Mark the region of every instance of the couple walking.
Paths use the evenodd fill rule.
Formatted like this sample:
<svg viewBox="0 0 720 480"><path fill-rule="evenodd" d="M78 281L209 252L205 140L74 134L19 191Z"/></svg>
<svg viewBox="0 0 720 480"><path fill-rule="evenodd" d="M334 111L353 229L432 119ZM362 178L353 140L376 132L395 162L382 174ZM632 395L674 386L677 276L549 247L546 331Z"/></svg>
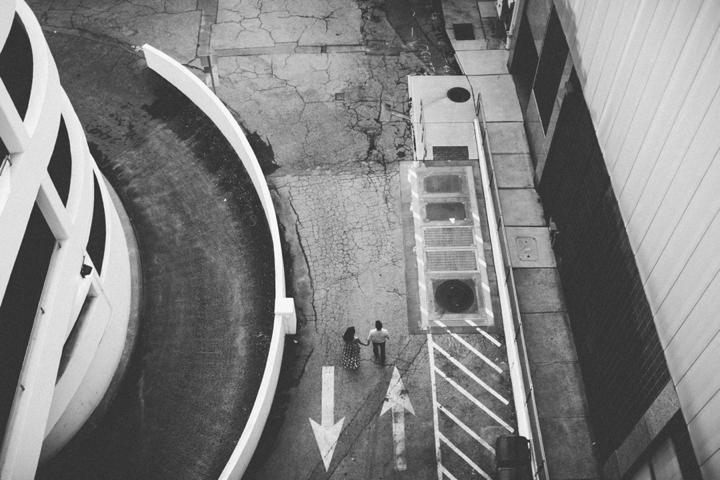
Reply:
<svg viewBox="0 0 720 480"><path fill-rule="evenodd" d="M343 364L344 368L354 370L359 367L360 353L360 344L367 346L372 340L373 346L373 352L376 360L379 356L381 365L385 363L385 343L390 337L388 331L383 328L382 322L376 320L375 328L369 332L366 343L364 343L356 336L354 327L349 327L343 336L344 343L343 356Z"/></svg>

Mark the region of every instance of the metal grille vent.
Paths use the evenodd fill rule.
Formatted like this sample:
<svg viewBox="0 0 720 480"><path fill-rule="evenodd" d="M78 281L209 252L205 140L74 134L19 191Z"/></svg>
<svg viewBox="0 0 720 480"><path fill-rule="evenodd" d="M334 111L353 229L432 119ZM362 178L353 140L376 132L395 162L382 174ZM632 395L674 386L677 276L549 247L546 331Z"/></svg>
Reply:
<svg viewBox="0 0 720 480"><path fill-rule="evenodd" d="M428 271L472 271L477 270L477 265L475 252L471 250L454 250L452 251L426 251L426 263Z"/></svg>
<svg viewBox="0 0 720 480"><path fill-rule="evenodd" d="M424 239L426 247L455 247L472 246L474 243L472 227L454 227L452 228L428 228L424 230Z"/></svg>
<svg viewBox="0 0 720 480"><path fill-rule="evenodd" d="M465 161L469 160L469 150L467 146L433 146L433 160L438 161Z"/></svg>

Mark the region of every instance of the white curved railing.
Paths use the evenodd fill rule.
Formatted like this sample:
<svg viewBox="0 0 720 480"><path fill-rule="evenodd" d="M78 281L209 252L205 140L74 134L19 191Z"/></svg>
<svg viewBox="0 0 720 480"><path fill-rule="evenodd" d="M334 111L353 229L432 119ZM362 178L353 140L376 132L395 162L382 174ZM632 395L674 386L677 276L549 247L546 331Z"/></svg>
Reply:
<svg viewBox="0 0 720 480"><path fill-rule="evenodd" d="M144 45L143 50L149 67L168 81L198 106L220 130L237 153L251 178L263 206L272 238L275 269L275 312L273 333L263 378L252 410L244 431L220 477L223 480L239 480L245 471L256 448L270 411L278 380L284 347L284 335L296 333L296 319L293 299L286 297L284 268L278 223L270 192L257 159L244 134L230 112L211 90L186 68L165 54L148 45Z"/></svg>

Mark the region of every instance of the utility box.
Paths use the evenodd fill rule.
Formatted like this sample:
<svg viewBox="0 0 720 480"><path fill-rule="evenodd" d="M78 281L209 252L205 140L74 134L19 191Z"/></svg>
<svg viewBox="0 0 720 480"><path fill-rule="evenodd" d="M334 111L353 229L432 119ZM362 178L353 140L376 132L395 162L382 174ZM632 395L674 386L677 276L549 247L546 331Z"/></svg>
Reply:
<svg viewBox="0 0 720 480"><path fill-rule="evenodd" d="M532 478L530 449L529 440L525 437L514 435L502 435L497 438L495 446L496 454L496 469L499 480L528 480Z"/></svg>

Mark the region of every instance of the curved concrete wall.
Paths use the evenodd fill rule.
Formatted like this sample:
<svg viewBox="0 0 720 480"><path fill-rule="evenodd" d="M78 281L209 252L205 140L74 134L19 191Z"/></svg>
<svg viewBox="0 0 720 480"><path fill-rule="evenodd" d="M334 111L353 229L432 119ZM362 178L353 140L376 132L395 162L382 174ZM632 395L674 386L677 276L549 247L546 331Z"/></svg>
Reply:
<svg viewBox="0 0 720 480"><path fill-rule="evenodd" d="M245 429L220 478L224 479L237 480L241 478L255 451L270 411L278 380L284 347L284 335L296 333L296 319L293 298L286 298L284 267L278 222L268 187L257 159L244 134L228 110L209 88L187 69L167 55L148 45L144 45L143 50L149 67L173 85L198 106L217 126L237 153L252 180L264 209L272 238L275 268L275 315L272 339L262 382Z"/></svg>
<svg viewBox="0 0 720 480"><path fill-rule="evenodd" d="M12 18L17 14L27 33L32 52L33 76L26 118L21 119L4 85L0 81L0 135L11 154L11 164L6 165L1 174L0 223L0 296L4 298L33 207L37 205L55 239L55 243L13 399L0 454L0 478L33 478L39 459L49 457L63 447L85 422L102 398L118 366L124 345L130 309L130 266L126 240L119 218L88 148L82 128L59 82L57 70L35 15L24 2L4 2L1 8L0 37L4 45L12 24L6 21L6 13ZM67 205L62 201L48 169L62 121L67 126L69 182ZM102 258L90 258L86 249L92 226L96 176L103 201L106 234ZM74 346L60 379L58 373L65 343L72 334ZM102 266L102 276L95 267L89 275L81 276L80 267L84 264L94 266L93 261Z"/></svg>

